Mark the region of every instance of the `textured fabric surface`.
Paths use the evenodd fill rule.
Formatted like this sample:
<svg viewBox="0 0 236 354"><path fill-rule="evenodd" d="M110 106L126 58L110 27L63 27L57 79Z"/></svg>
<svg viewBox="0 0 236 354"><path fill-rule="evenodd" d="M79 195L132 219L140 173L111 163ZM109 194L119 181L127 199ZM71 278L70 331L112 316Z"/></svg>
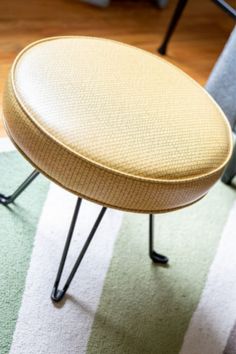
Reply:
<svg viewBox="0 0 236 354"><path fill-rule="evenodd" d="M236 95L236 26L230 36L224 48L211 73L206 85L206 89L212 96L221 107L223 110L230 123L231 127L235 132L236 128L236 103L235 99ZM225 171L224 178L226 182L230 181L236 174L236 146L235 144L232 157Z"/></svg>
<svg viewBox="0 0 236 354"><path fill-rule="evenodd" d="M10 208L0 207L0 277L1 281L0 326L0 354L7 354L114 354L176 354L180 352L190 354L235 354L236 286L236 240L235 236L236 222L236 191L219 182L202 201L188 208L155 217L155 249L169 256L170 260L169 267L161 267L152 264L148 256L148 216L125 213L120 231L120 212L109 210L105 216L73 281L64 302L54 306L50 300L50 294L75 203L77 198L51 183L47 194L47 181L40 176ZM65 276L76 258L83 242L100 209L96 204L83 202L65 269ZM0 155L0 186L9 193L30 170L26 162L14 153Z"/></svg>
<svg viewBox="0 0 236 354"><path fill-rule="evenodd" d="M149 53L121 43L108 40L85 37L59 37L36 42L24 50L17 58L10 73L3 104L6 127L9 134L22 153L40 170L53 180L77 194L102 204L121 209L144 212L154 212L172 210L189 204L202 197L219 177L231 153L232 145L230 128L221 110L201 87L177 68Z"/></svg>

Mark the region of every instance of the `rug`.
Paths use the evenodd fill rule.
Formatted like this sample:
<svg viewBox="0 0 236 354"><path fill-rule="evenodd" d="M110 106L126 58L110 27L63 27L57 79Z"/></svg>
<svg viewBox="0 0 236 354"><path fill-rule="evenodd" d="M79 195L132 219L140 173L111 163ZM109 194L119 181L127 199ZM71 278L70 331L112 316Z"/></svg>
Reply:
<svg viewBox="0 0 236 354"><path fill-rule="evenodd" d="M170 262L168 267L153 265L148 256L148 215L124 213L111 209L107 211L64 301L56 305L51 302L50 296L67 231L76 201L76 197L39 176L19 198L15 204L7 208L0 205L0 354L129 354L236 354L236 190L218 182L205 198L196 204L185 209L155 217L155 249L169 256ZM17 153L7 139L0 139L0 192L9 193L33 170L28 163ZM69 270L93 222L100 210L98 205L83 201L65 271Z"/></svg>

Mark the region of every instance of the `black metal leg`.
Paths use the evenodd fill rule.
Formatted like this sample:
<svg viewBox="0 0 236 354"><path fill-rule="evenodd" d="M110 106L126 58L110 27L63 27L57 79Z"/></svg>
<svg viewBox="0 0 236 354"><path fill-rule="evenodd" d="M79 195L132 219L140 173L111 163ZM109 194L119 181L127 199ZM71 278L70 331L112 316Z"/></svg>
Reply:
<svg viewBox="0 0 236 354"><path fill-rule="evenodd" d="M22 184L18 187L14 193L9 196L6 196L2 194L0 194L0 204L7 205L14 202L17 197L25 190L40 173L36 170L34 170Z"/></svg>
<svg viewBox="0 0 236 354"><path fill-rule="evenodd" d="M158 49L158 52L163 55L165 55L166 54L167 46L174 31L181 16L186 5L188 0L179 0L177 4L176 8L173 15L166 33L162 44L161 45Z"/></svg>
<svg viewBox="0 0 236 354"><path fill-rule="evenodd" d="M169 260L168 259L167 257L156 252L155 253L154 246L154 239L153 241L154 235L154 216L155 215L151 214L149 216L149 255L153 262L156 263L167 264Z"/></svg>
<svg viewBox="0 0 236 354"><path fill-rule="evenodd" d="M72 219L67 238L63 252L55 282L53 288L51 296L52 301L57 302L61 301L69 287L78 268L81 262L98 227L104 215L107 208L105 207L102 208L94 224L84 245L71 271L68 278L65 283L64 287L60 290L58 289L63 270L70 245L74 230L75 226L82 200L78 198Z"/></svg>
<svg viewBox="0 0 236 354"><path fill-rule="evenodd" d="M94 236L107 209L107 208L103 206L97 218L79 255L64 285L62 289L59 289L59 286L64 267L69 249L74 231L80 208L82 202L82 198L78 198L77 201L68 233L64 248L59 266L56 278L51 295L52 301L57 302L62 300L72 281L89 246ZM154 233L154 217L151 213L149 216L149 255L153 262L158 263L165 264L169 261L167 257L156 252L155 252L153 243ZM12 195L8 196L0 194L0 204L7 205L13 202L31 183L39 174L38 170L34 170L30 175L17 189Z"/></svg>

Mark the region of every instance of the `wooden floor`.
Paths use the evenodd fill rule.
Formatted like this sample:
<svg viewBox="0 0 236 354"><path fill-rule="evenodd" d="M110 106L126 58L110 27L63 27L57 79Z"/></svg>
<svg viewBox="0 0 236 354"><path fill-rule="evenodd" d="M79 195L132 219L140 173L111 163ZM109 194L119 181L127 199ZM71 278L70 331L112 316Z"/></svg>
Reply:
<svg viewBox="0 0 236 354"><path fill-rule="evenodd" d="M110 6L105 9L94 7L76 0L32 0L28 1L10 0L0 0L0 98L9 67L18 52L29 43L43 37L63 35L85 35L106 37L125 42L156 53L156 48L160 43L177 0L171 0L167 9L163 10L156 9L151 0L112 0ZM166 59L176 64L200 83L204 84L208 76L234 25L233 20L209 0L190 0L171 43ZM4 135L4 129L0 120L0 136Z"/></svg>

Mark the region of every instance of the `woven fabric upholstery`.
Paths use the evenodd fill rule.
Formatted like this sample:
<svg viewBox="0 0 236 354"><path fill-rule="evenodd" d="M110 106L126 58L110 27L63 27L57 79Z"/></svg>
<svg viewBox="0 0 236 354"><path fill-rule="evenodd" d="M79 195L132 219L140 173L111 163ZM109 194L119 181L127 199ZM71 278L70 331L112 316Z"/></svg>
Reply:
<svg viewBox="0 0 236 354"><path fill-rule="evenodd" d="M159 212L177 209L192 203L204 196L221 174L225 165L230 158L232 143L230 128L220 108L200 86L180 70L163 60L145 51L115 41L86 37L55 37L36 42L29 46L18 55L11 69L3 100L3 107L5 126L12 140L33 165L52 180L76 194L106 206L138 212Z"/></svg>

